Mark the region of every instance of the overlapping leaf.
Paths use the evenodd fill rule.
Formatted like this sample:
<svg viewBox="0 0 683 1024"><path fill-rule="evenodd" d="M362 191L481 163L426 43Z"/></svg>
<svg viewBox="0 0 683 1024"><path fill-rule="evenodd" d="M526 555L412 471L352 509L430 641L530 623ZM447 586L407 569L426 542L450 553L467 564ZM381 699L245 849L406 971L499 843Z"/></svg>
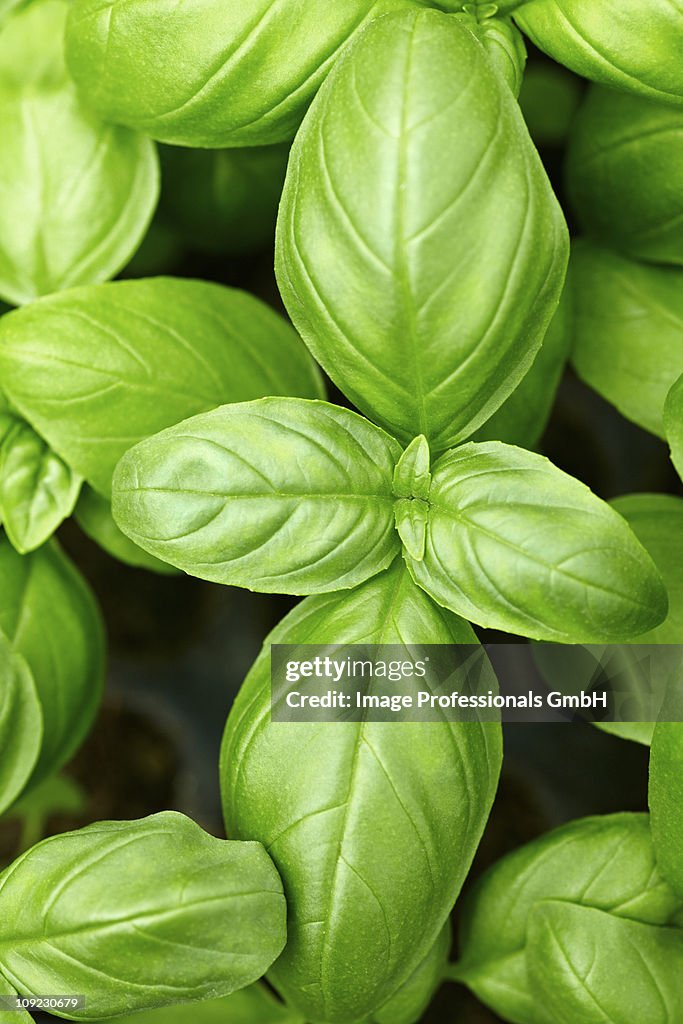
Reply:
<svg viewBox="0 0 683 1024"><path fill-rule="evenodd" d="M341 5L322 0L253 0L226 4L223 0L195 0L181 4L167 0L78 0L73 6L67 33L67 57L70 69L84 96L106 120L138 129L159 140L186 146L208 147L260 145L291 139L310 101L348 38L369 20L389 11L419 6L419 0L346 0Z"/></svg>
<svg viewBox="0 0 683 1024"><path fill-rule="evenodd" d="M177 425L139 444L121 460L113 480L113 516L124 533L144 550L198 577L259 591L301 594L347 589L389 566L401 547L394 529L392 474L401 448L391 437L358 415L327 403L287 399L267 398L252 402L225 406Z"/></svg>
<svg viewBox="0 0 683 1024"><path fill-rule="evenodd" d="M568 255L565 222L510 90L493 69L479 42L460 20L433 10L379 18L349 47L314 102L293 147L279 217L276 265L281 294L298 331L334 381L360 409L405 442L422 433L436 452L468 436L499 407L528 371L559 299Z"/></svg>
<svg viewBox="0 0 683 1024"><path fill-rule="evenodd" d="M570 642L614 642L642 634L660 624L667 612L667 595L655 565L622 518L581 483L557 469L546 458L497 442L465 445L446 454L433 466L424 560L405 556L412 576L436 601L478 624L540 639Z"/></svg>
<svg viewBox="0 0 683 1024"><path fill-rule="evenodd" d="M572 362L581 378L638 425L660 436L664 436L663 411L668 392L680 374L683 363L683 269L641 264L587 242L575 244L572 253L571 282L574 305L574 339Z"/></svg>
<svg viewBox="0 0 683 1024"><path fill-rule="evenodd" d="M221 759L223 803L229 835L256 837L265 844L281 873L289 901L289 940L271 975L274 983L307 1018L337 1022L366 1019L397 1020L384 1005L429 953L461 887L482 832L495 791L501 756L499 726L474 722L388 723L299 723L294 729L271 723L270 643L383 643L474 643L470 626L435 605L412 582L399 561L392 568L349 593L308 598L271 633L238 698L227 724Z"/></svg>
<svg viewBox="0 0 683 1024"><path fill-rule="evenodd" d="M47 839L19 858L0 877L0 960L4 975L20 994L45 994L52 989L86 996L85 1008L70 1012L74 1019L94 1020L165 1004L226 995L258 979L281 950L285 940L285 902L278 873L260 843L223 842L205 833L189 819L172 811L131 822L104 822Z"/></svg>
<svg viewBox="0 0 683 1024"><path fill-rule="evenodd" d="M513 15L516 22L538 47L554 59L593 81L677 105L683 105L683 36L680 29L683 7L680 0L601 0L600 4L579 0L532 0L520 5Z"/></svg>
<svg viewBox="0 0 683 1024"><path fill-rule="evenodd" d="M60 0L38 0L19 11L0 35L0 121L3 127L3 142L0 152L0 295L15 306L60 289L103 281L113 276L129 260L145 233L158 199L158 168L154 145L146 138L99 120L78 96L63 67L61 44L68 5Z"/></svg>
<svg viewBox="0 0 683 1024"><path fill-rule="evenodd" d="M49 443L50 447L105 497L110 493L112 472L120 456L139 440L192 415L229 402L245 401L269 394L290 394L314 397L321 393L318 373L297 336L282 318L249 294L200 281L160 278L82 288L49 297L0 319L0 375L11 402Z"/></svg>

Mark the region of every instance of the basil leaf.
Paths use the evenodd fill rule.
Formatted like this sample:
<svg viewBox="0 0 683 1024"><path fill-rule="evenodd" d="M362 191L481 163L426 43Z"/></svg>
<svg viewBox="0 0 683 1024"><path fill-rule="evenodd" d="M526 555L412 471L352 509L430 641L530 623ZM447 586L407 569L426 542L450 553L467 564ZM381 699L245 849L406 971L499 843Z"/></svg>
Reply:
<svg viewBox="0 0 683 1024"><path fill-rule="evenodd" d="M539 1019L552 1024L574 1024L578 1020L600 1024L625 1024L629 1021L640 1020L653 1024L669 1024L683 1014L683 992L680 981L683 970L683 931L622 920L598 910L551 901L540 903L532 912L530 920L528 961L531 988L538 1007L548 1007L539 1013Z"/></svg>
<svg viewBox="0 0 683 1024"><path fill-rule="evenodd" d="M82 481L46 444L28 423L10 415L1 415L0 420L0 519L13 546L21 553L29 552L42 545L73 511Z"/></svg>
<svg viewBox="0 0 683 1024"><path fill-rule="evenodd" d="M561 301L544 338L542 346L529 370L522 381L505 402L475 434L476 441L497 440L531 449L538 444L546 428L572 343L573 329L573 311L571 291L568 284L563 291Z"/></svg>
<svg viewBox="0 0 683 1024"><path fill-rule="evenodd" d="M236 254L253 251L273 244L277 212L284 181L290 146L280 145L215 151L197 150L165 146L161 148L162 186L160 212L191 250Z"/></svg>
<svg viewBox="0 0 683 1024"><path fill-rule="evenodd" d="M229 402L252 399L267 394L319 395L321 388L318 372L292 329L275 312L247 293L204 282L166 278L111 283L55 295L0 319L0 375L9 400L74 470L103 495L109 496L114 466L123 453L139 440L192 415Z"/></svg>
<svg viewBox="0 0 683 1024"><path fill-rule="evenodd" d="M600 3L587 3L583 0L531 0L514 11L514 20L539 49L577 73L596 82L677 105L683 104L683 43L680 29L682 9L678 0L604 0Z"/></svg>
<svg viewBox="0 0 683 1024"><path fill-rule="evenodd" d="M58 75L55 84L9 85L0 65L0 122L3 126L3 142L0 152L0 296L18 306L40 296L76 285L99 282L113 276L130 258L146 231L158 197L158 167L153 143L127 130L100 122L80 100L71 81ZM50 32L55 32L53 0L32 3L14 19L26 21L26 35L32 34L37 20L45 16ZM3 45L16 45L10 25L0 36L0 63ZM62 31L69 4L62 2L59 6ZM52 67L52 50L47 51L48 66Z"/></svg>
<svg viewBox="0 0 683 1024"><path fill-rule="evenodd" d="M610 504L626 520L638 539L651 556L666 586L669 599L669 614L663 622L648 633L638 637L638 644L659 644L664 645L683 644L683 498L666 494L632 494L615 499Z"/></svg>
<svg viewBox="0 0 683 1024"><path fill-rule="evenodd" d="M257 983L237 991L226 997L194 1003L191 1008L192 1020L198 1024L305 1024L304 1020L274 998L263 985ZM141 1012L130 1015L111 1019L110 1024L187 1024L188 1016L188 1004L179 1004Z"/></svg>
<svg viewBox="0 0 683 1024"><path fill-rule="evenodd" d="M663 436L663 410L667 394L679 375L683 361L683 269L643 265L588 243L579 243L572 251L572 282L574 302L574 341L572 362L579 376L628 418L655 434Z"/></svg>
<svg viewBox="0 0 683 1024"><path fill-rule="evenodd" d="M75 509L75 518L84 533L115 559L133 567L147 569L166 575L173 574L177 571L171 566L144 551L125 536L113 520L110 503L91 488L85 486L82 491Z"/></svg>
<svg viewBox="0 0 683 1024"><path fill-rule="evenodd" d="M683 724L679 721L660 721L655 728L651 751L649 801L651 810L653 839L657 855L658 864L663 874L683 900Z"/></svg>
<svg viewBox="0 0 683 1024"><path fill-rule="evenodd" d="M23 994L43 994L54 988L86 995L86 1009L70 1012L74 1019L91 1020L166 1004L225 995L258 979L285 945L285 904L280 880L269 857L258 843L231 843L211 837L180 813L165 812L132 822L103 822L47 839L24 854L0 876L0 959L5 977Z"/></svg>
<svg viewBox="0 0 683 1024"><path fill-rule="evenodd" d="M263 592L314 593L350 588L387 567L400 551L394 528L392 474L401 449L393 439L357 414L327 403L265 397L259 401L225 406L177 425L139 444L120 461L114 477L112 510L115 520L126 535L144 550L200 578Z"/></svg>
<svg viewBox="0 0 683 1024"><path fill-rule="evenodd" d="M565 222L510 91L494 72L480 44L458 19L432 10L378 19L345 53L312 106L293 147L278 222L276 267L281 293L292 320L316 358L353 403L405 442L422 433L437 452L468 436L498 408L529 370L559 299L566 266L567 246Z"/></svg>
<svg viewBox="0 0 683 1024"><path fill-rule="evenodd" d="M23 657L15 652L6 638L0 632L0 752L0 815L12 804L28 783L39 756L43 731L43 722L40 704L32 675Z"/></svg>
<svg viewBox="0 0 683 1024"><path fill-rule="evenodd" d="M495 17L484 17L472 12L459 14L460 21L477 37L484 48L492 66L509 87L515 97L519 96L527 58L527 52L523 37L509 18ZM468 8L472 5L464 5Z"/></svg>
<svg viewBox="0 0 683 1024"><path fill-rule="evenodd" d="M270 643L475 643L470 626L434 605L411 581L399 561L390 569L347 594L310 598L300 604L270 634L237 699L227 722L221 757L221 779L227 834L258 839L266 846L283 878L289 909L288 943L270 975L274 984L308 1020L356 1021L379 1012L429 953L458 894L483 831L496 788L501 756L500 727L473 722L405 723L399 728L387 723L301 723L293 730L271 723ZM283 772L287 776L286 796L281 795Z"/></svg>
<svg viewBox="0 0 683 1024"><path fill-rule="evenodd" d="M45 724L43 732L40 754L31 779L32 783L57 770L69 760L89 730L99 705L104 675L104 636L99 610L89 588L76 569L54 542L24 557L19 556L5 538L0 540L0 629L18 653L26 660L33 676Z"/></svg>
<svg viewBox="0 0 683 1024"><path fill-rule="evenodd" d="M468 444L443 455L432 468L425 556L421 562L403 553L414 580L439 603L477 624L535 638L575 643L614 642L642 634L663 621L667 611L666 592L654 564L621 517L580 483L539 455L496 442Z"/></svg>
<svg viewBox="0 0 683 1024"><path fill-rule="evenodd" d="M573 123L568 153L567 178L572 205L584 230L634 258L683 265L683 109L645 99L639 96L593 86Z"/></svg>
<svg viewBox="0 0 683 1024"><path fill-rule="evenodd" d="M560 1006L562 999L539 1000L530 986L529 969L541 968L552 950L539 948L533 932L534 915L559 900L570 911L591 908L614 918L617 925L637 922L642 926L660 926L659 932L672 931L683 923L682 903L657 870L647 815L616 814L577 820L551 832L504 857L481 877L464 901L461 934L462 957L454 972L483 1002L507 1020L522 1024L548 1024L546 1006ZM582 946L573 944L573 933L565 935L573 953ZM647 1016L623 1019L651 1020ZM571 1021L579 1020L578 1012Z"/></svg>
<svg viewBox="0 0 683 1024"><path fill-rule="evenodd" d="M442 928L437 940L427 955L408 980L397 992L371 1019L372 1024L412 1024L422 1019L422 1015L443 979L447 964L451 941L450 922Z"/></svg>
<svg viewBox="0 0 683 1024"><path fill-rule="evenodd" d="M272 0L227 4L213 0L196 0L189 6L142 0L76 0L67 27L67 60L72 74L84 95L105 119L133 127L161 141L180 145L210 148L265 144L292 139L309 103L347 39L365 22L387 11L416 6L411 0L349 0L334 5L325 0L287 0L273 5Z"/></svg>
<svg viewBox="0 0 683 1024"><path fill-rule="evenodd" d="M5 1012L0 1010L0 1024L34 1024L33 1019L26 1011L20 1010L21 1011L14 1010ZM16 991L0 973L0 995L7 996L13 996L17 995ZM2 4L0 0L0 20L2 16Z"/></svg>
<svg viewBox="0 0 683 1024"><path fill-rule="evenodd" d="M666 437L671 449L671 457L679 475L683 480L683 374L676 382L667 396L664 409L664 425Z"/></svg>

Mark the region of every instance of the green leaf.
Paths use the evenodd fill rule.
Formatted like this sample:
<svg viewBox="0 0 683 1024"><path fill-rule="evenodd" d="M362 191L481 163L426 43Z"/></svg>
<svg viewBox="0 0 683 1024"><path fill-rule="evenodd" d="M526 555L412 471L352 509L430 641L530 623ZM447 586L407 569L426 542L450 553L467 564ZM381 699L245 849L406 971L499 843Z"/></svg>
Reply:
<svg viewBox="0 0 683 1024"><path fill-rule="evenodd" d="M652 708L653 685L660 688L667 679L680 679L683 637L683 500L672 495L656 494L632 494L615 499L610 504L628 523L637 538L654 561L666 587L669 600L669 615L659 626L635 639L634 643L643 649L630 654L632 647L572 648L561 660L554 655L552 645L535 645L534 656L550 687L567 693L578 692L594 683L600 669L619 681L619 690L629 692L628 713L635 717L636 710L647 716L643 708ZM654 721L594 723L606 732L650 746L655 725Z"/></svg>
<svg viewBox="0 0 683 1024"><path fill-rule="evenodd" d="M314 102L293 147L279 216L276 262L280 290L292 320L316 358L353 403L405 442L423 433L435 453L468 436L499 407L528 371L559 299L567 260L567 235L565 222L511 92L494 72L480 44L458 19L432 10L379 19L350 46Z"/></svg>
<svg viewBox="0 0 683 1024"><path fill-rule="evenodd" d="M523 79L527 56L526 46L522 35L508 18L477 15L476 13L464 13L459 16L460 21L477 37L484 48L492 66L511 90L514 96L518 97ZM492 3L493 12L496 13L496 5ZM473 6L465 4L465 9Z"/></svg>
<svg viewBox="0 0 683 1024"><path fill-rule="evenodd" d="M7 1011L0 1010L0 1024L34 1024L33 1019L26 1011L19 1011L15 1010ZM13 986L0 974L0 995L7 996L13 996L17 994ZM2 4L0 0L0 21L2 16Z"/></svg>
<svg viewBox="0 0 683 1024"><path fill-rule="evenodd" d="M160 1009L149 1010L123 1017L108 1019L109 1024L187 1024L189 1013L194 1024L209 1024L305 1024L303 1018L291 1011L273 997L263 985L257 983L225 997L193 1003L190 1009L186 1004L164 1006Z"/></svg>
<svg viewBox="0 0 683 1024"><path fill-rule="evenodd" d="M239 254L273 246L278 206L284 182L289 150L288 145L212 151L163 146L160 151L162 170L162 190L159 212L180 235L189 249L217 253Z"/></svg>
<svg viewBox="0 0 683 1024"><path fill-rule="evenodd" d="M644 633L662 621L667 611L666 592L654 564L621 517L583 485L539 455L496 442L468 444L443 455L433 467L425 557L420 562L403 553L414 580L439 603L477 624L535 638L573 643L616 642Z"/></svg>
<svg viewBox="0 0 683 1024"><path fill-rule="evenodd" d="M652 830L658 864L662 873L683 899L683 722L662 720L656 726L652 742L650 766L649 799L652 821Z"/></svg>
<svg viewBox="0 0 683 1024"><path fill-rule="evenodd" d="M628 418L655 434L664 436L662 417L667 394L679 375L683 364L683 269L640 264L587 242L582 242L573 247L571 269L574 306L574 342L572 361L579 376Z"/></svg>
<svg viewBox="0 0 683 1024"><path fill-rule="evenodd" d="M75 518L84 533L115 559L136 568L144 568L166 575L175 574L175 568L149 554L126 537L115 523L111 511L111 504L91 488L85 485L75 509Z"/></svg>
<svg viewBox="0 0 683 1024"><path fill-rule="evenodd" d="M632 494L618 498L611 502L613 507L627 522L638 539L651 556L665 584L669 599L669 612L667 618L658 626L637 639L638 644L683 644L683 498L666 494Z"/></svg>
<svg viewBox="0 0 683 1024"><path fill-rule="evenodd" d="M43 737L43 721L41 708L33 677L23 657L15 652L6 638L0 632L0 752L0 815L10 806L26 786L34 770L40 754L41 741Z"/></svg>
<svg viewBox="0 0 683 1024"><path fill-rule="evenodd" d="M189 819L172 811L131 822L103 822L47 839L24 854L0 876L0 960L5 977L23 994L44 994L54 989L86 995L86 1009L70 1012L77 1020L94 1020L171 1003L226 995L260 978L285 943L285 902L278 873L260 844L227 842L208 835Z"/></svg>
<svg viewBox="0 0 683 1024"><path fill-rule="evenodd" d="M355 413L326 403L266 397L258 401L225 406L177 425L141 443L121 460L114 476L112 512L116 521L127 536L146 551L200 578L263 592L314 593L350 588L387 567L400 551L394 527L392 477L401 449L391 437Z"/></svg>
<svg viewBox="0 0 683 1024"><path fill-rule="evenodd" d="M683 105L683 35L681 31L681 8L679 0L604 0L598 4L581 0L531 0L514 11L514 20L539 48L555 60L582 76L609 86L677 105Z"/></svg>
<svg viewBox="0 0 683 1024"><path fill-rule="evenodd" d="M81 485L81 479L48 446L29 424L14 417L5 415L0 418L0 519L13 546L21 553L27 553L42 545L73 511Z"/></svg>
<svg viewBox="0 0 683 1024"><path fill-rule="evenodd" d="M570 913L588 908L601 913L628 929L630 922L653 927L664 936L683 924L683 908L679 899L657 870L647 815L619 814L577 820L553 831L507 855L481 877L464 902L461 932L461 959L454 972L484 1003L505 1019L520 1024L550 1024L545 1007L555 1008L563 1004L564 992L540 1000L530 985L530 969L536 976L552 953L547 943L540 948L533 930L533 921L548 907L560 900ZM587 923L582 934L560 928L559 934L571 959L580 954L589 932ZM659 1019L637 1015L617 1019L619 1023ZM591 1020L577 1013L566 1021ZM612 1018L597 1017L601 1024Z"/></svg>
<svg viewBox="0 0 683 1024"><path fill-rule="evenodd" d="M411 976L388 1002L371 1017L371 1024L412 1024L422 1019L422 1015L442 981L446 967L451 943L451 930L449 921L443 928L430 951Z"/></svg>
<svg viewBox="0 0 683 1024"><path fill-rule="evenodd" d="M0 38L0 91L7 93L18 92L25 88L42 89L64 86L68 79L64 58L63 38L68 7L64 0L14 0L8 13L14 14L2 27ZM0 4L0 14L5 12Z"/></svg>
<svg viewBox="0 0 683 1024"><path fill-rule="evenodd" d="M227 4L213 0L195 0L188 6L161 0L78 0L73 5L67 31L67 59L71 73L87 99L105 119L132 127L166 143L207 148L268 144L292 139L307 107L347 39L366 22L387 11L417 6L413 0L346 0L342 3L312 0L303 5L297 0L260 0Z"/></svg>
<svg viewBox="0 0 683 1024"><path fill-rule="evenodd" d="M664 409L664 426L666 438L671 448L671 457L679 475L683 480L683 375L677 379L667 397Z"/></svg>
<svg viewBox="0 0 683 1024"><path fill-rule="evenodd" d="M282 875L289 906L288 945L270 975L274 984L308 1020L357 1021L380 1011L429 953L459 892L480 839L496 789L501 757L500 726L475 722L404 723L399 727L385 723L300 723L293 729L271 723L270 643L322 644L373 643L477 643L470 626L430 602L397 561L391 569L347 594L309 598L292 611L269 636L236 701L226 727L221 758L222 794L228 834L263 841Z"/></svg>
<svg viewBox="0 0 683 1024"><path fill-rule="evenodd" d="M683 109L660 103L635 95L593 86L573 123L568 153L567 180L571 201L583 230L626 254L638 259L683 265Z"/></svg>
<svg viewBox="0 0 683 1024"><path fill-rule="evenodd" d="M622 920L600 910L549 901L538 904L530 916L528 956L530 986L538 1007L547 1007L539 1013L539 1019L551 1024L626 1024L631 1021L646 1021L650 1024L669 1024L683 1015L683 990L680 983L683 970L683 931Z"/></svg>
<svg viewBox="0 0 683 1024"><path fill-rule="evenodd" d="M16 61L13 22L0 35L0 122L4 128L0 158L0 296L17 306L61 289L103 281L117 273L137 248L148 226L158 198L158 167L154 145L147 139L119 127L102 123L78 97L74 85L53 68L51 48L44 56L48 67L38 82L9 82L13 67L3 68L3 50L11 46L11 60ZM37 19L47 18L51 46L60 35L69 4L37 1L18 13L14 21L26 20L25 36L32 36ZM61 27L54 26L54 11L60 10ZM20 50L22 62L27 59L24 49ZM56 82L44 80L56 75Z"/></svg>
<svg viewBox="0 0 683 1024"><path fill-rule="evenodd" d="M571 290L567 281L559 306L545 335L542 346L529 370L522 381L505 402L475 434L476 441L497 440L531 449L537 446L545 430L570 350L573 328L573 311Z"/></svg>
<svg viewBox="0 0 683 1024"><path fill-rule="evenodd" d="M57 770L69 760L89 730L98 708L102 689L104 669L104 636L100 614L92 593L76 569L54 542L24 557L18 555L5 538L0 540L0 629L18 653L24 657L32 673L42 710L44 725L40 755L31 779L33 783Z"/></svg>
<svg viewBox="0 0 683 1024"><path fill-rule="evenodd" d="M321 393L320 376L295 333L280 316L249 294L205 282L157 277L77 289L39 301L0 319L0 377L9 399L61 457L103 496L109 496L114 466L126 450L141 439L190 416L226 403L254 399L267 394L291 394L314 398Z"/></svg>

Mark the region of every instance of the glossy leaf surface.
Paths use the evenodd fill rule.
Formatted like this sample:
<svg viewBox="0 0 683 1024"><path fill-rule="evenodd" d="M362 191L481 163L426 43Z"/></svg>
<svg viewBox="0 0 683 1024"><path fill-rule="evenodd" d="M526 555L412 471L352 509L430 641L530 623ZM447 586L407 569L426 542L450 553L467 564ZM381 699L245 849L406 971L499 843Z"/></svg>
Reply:
<svg viewBox="0 0 683 1024"><path fill-rule="evenodd" d="M40 703L32 675L24 659L14 651L6 638L0 632L0 752L0 815L4 812L16 799L29 781L39 757L43 730L43 720Z"/></svg>
<svg viewBox="0 0 683 1024"><path fill-rule="evenodd" d="M579 376L629 419L658 436L663 436L663 410L668 392L680 374L683 363L683 269L647 265L639 263L587 242L580 242L573 248L571 270L574 305L574 339L572 362Z"/></svg>
<svg viewBox="0 0 683 1024"><path fill-rule="evenodd" d="M153 142L125 129L102 122L78 96L62 65L61 44L68 4L50 0L38 0L19 12L0 35L0 121L3 127L3 142L0 152L0 295L16 306L58 290L107 280L120 270L138 246L152 217L159 191L157 158Z"/></svg>
<svg viewBox="0 0 683 1024"><path fill-rule="evenodd" d="M603 87L593 86L573 123L568 153L567 180L571 200L583 230L633 258L659 263L683 264L683 109Z"/></svg>
<svg viewBox="0 0 683 1024"><path fill-rule="evenodd" d="M29 666L40 702L44 724L40 754L32 776L32 783L58 769L71 757L84 738L94 719L101 697L104 669L104 632L98 607L89 588L77 570L54 542L26 556L19 556L4 536L0 541L0 629Z"/></svg>
<svg viewBox="0 0 683 1024"><path fill-rule="evenodd" d="M463 445L441 457L433 467L425 555L422 561L406 558L412 576L436 601L477 624L535 638L568 642L614 642L644 633L659 624L667 613L667 594L654 564L621 517L580 482L557 469L545 457L496 442Z"/></svg>
<svg viewBox="0 0 683 1024"><path fill-rule="evenodd" d="M532 365L520 384L486 423L476 431L475 441L497 440L533 450L540 440L547 425L572 343L574 323L571 289L567 280L560 303L543 340L543 344Z"/></svg>
<svg viewBox="0 0 683 1024"><path fill-rule="evenodd" d="M678 720L669 722L664 720L657 724L653 737L651 754L649 800L651 812L653 837L659 868L683 900L683 722L678 714Z"/></svg>
<svg viewBox="0 0 683 1024"><path fill-rule="evenodd" d="M469 436L512 392L531 365L559 299L566 267L567 245L565 222L510 90L493 69L476 37L457 19L433 10L378 19L349 47L313 104L293 147L279 216L276 262L280 290L292 320L316 358L354 404L405 442L422 433L437 452Z"/></svg>
<svg viewBox="0 0 683 1024"><path fill-rule="evenodd" d="M239 695L226 727L221 759L222 801L229 835L257 837L268 849L282 876L289 907L288 944L270 975L275 985L307 1019L350 1022L378 1013L408 978L432 948L463 883L482 832L496 788L501 756L499 726L477 723L300 723L294 728L271 723L270 643L475 643L470 626L430 602L398 561L392 568L349 593L309 598L293 610L268 638Z"/></svg>
<svg viewBox="0 0 683 1024"><path fill-rule="evenodd" d="M119 528L114 521L111 510L111 503L87 486L83 489L74 513L76 521L86 535L114 558L134 568L143 568L164 574L172 574L176 571L173 567L149 554L133 543Z"/></svg>
<svg viewBox="0 0 683 1024"><path fill-rule="evenodd" d="M515 1024L550 1024L549 1012L565 1004L571 993L565 990L567 963L582 963L581 980L575 979L576 997L591 991L599 1004L613 996L613 985L605 977L604 960L594 978L588 972L593 941L587 916L578 932L574 926L582 910L602 913L613 921L613 944L604 945L604 955L613 949L627 949L634 924L657 932L665 948L668 936L681 935L682 903L657 870L647 815L618 814L573 821L512 852L488 870L476 884L465 903L461 937L461 958L455 973L494 1011ZM565 906L570 920L556 920L555 934L542 935L544 916L558 906ZM532 984L545 968L548 983L541 998ZM628 1017L589 1017L585 1020L625 1024ZM674 938L668 952L672 955L680 939ZM597 921L595 935L604 935ZM632 1000L637 997L637 988L629 993ZM584 1018L575 1010L574 1021Z"/></svg>
<svg viewBox="0 0 683 1024"><path fill-rule="evenodd" d="M73 511L81 485L81 479L46 444L26 422L10 414L0 414L0 519L13 546L21 553L29 552L41 546Z"/></svg>
<svg viewBox="0 0 683 1024"><path fill-rule="evenodd" d="M601 0L600 4L591 0L531 0L514 11L515 21L537 46L555 60L581 75L594 81L680 106L683 105L683 36L680 29L683 7L680 0Z"/></svg>
<svg viewBox="0 0 683 1024"><path fill-rule="evenodd" d="M201 578L263 592L316 593L349 588L387 567L400 551L394 527L392 474L402 450L392 438L357 414L327 403L268 398L259 401L225 406L177 425L141 443L121 460L114 478L112 514L128 537L149 553Z"/></svg>
<svg viewBox="0 0 683 1024"><path fill-rule="evenodd" d="M86 1009L72 1012L75 1019L94 1020L165 1004L226 995L257 980L279 953L285 941L285 904L280 881L269 857L258 843L229 843L206 834L194 822L173 811L130 822L103 822L47 839L19 858L0 877L0 954L5 975L21 994L44 994L51 988L86 995Z"/></svg>
<svg viewBox="0 0 683 1024"><path fill-rule="evenodd" d="M72 74L85 96L106 120L130 126L163 142L210 148L266 144L292 139L304 112L347 39L369 20L389 11L418 6L410 0L346 0L341 5L322 0L248 0L183 0L179 4L168 0L79 0L73 6L67 33L67 60Z"/></svg>

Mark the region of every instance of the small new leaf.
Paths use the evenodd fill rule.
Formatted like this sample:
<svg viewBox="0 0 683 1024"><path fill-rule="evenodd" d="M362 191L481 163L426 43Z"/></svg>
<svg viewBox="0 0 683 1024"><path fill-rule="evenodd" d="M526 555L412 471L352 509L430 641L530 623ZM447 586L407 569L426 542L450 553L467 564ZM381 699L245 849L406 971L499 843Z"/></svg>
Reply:
<svg viewBox="0 0 683 1024"><path fill-rule="evenodd" d="M0 519L13 546L22 554L40 547L73 511L82 481L49 447L28 423L12 416L2 417L3 434L0 443Z"/></svg>

